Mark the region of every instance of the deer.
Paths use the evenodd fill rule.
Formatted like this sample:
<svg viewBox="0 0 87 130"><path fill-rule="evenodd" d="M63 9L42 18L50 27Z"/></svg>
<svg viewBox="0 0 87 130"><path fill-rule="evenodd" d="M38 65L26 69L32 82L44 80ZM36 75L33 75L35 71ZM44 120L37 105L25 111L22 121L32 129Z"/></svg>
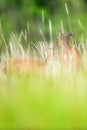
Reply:
<svg viewBox="0 0 87 130"><path fill-rule="evenodd" d="M36 71L40 72L44 67L44 63L42 61L34 59L26 58L17 57L13 57L7 60L3 63L3 72L6 73L13 72L14 73L15 72L19 74L24 74L24 75L28 74L29 71L35 72Z"/></svg>
<svg viewBox="0 0 87 130"><path fill-rule="evenodd" d="M12 72L16 72L20 74L24 74L24 75L28 74L29 71L36 72L41 73L39 72L44 72L48 71L48 68L50 69L49 71L51 71L54 67L55 69L55 64L57 61L57 66L56 70L57 68L58 70L59 64L60 66L63 71L65 70L66 71L70 71L68 72L74 71L76 72L80 70L82 65L81 55L78 49L78 48L75 47L71 45L69 45L69 40L72 35L72 33L71 32L67 34L65 34L61 31L59 31L59 34L56 40L56 44L55 44L52 46L48 48L47 48L46 52L47 50L47 57L46 55L45 60L36 59L32 58L28 58L14 57L10 58L5 61L4 61L2 70L3 70L4 73ZM59 47L60 51L58 54L57 51Z"/></svg>
<svg viewBox="0 0 87 130"><path fill-rule="evenodd" d="M60 50L59 55L59 59L61 66L62 69L66 69L68 71L75 71L75 72L80 70L82 66L81 54L80 53L78 49L79 48L74 47L76 46L70 45L69 44L69 39L73 36L72 32L67 33L69 34L64 34L63 31L59 31L59 34L56 40L56 44L55 44Z"/></svg>
<svg viewBox="0 0 87 130"><path fill-rule="evenodd" d="M3 62L2 69L5 74L10 73L8 72L13 72L14 74L14 72L25 75L28 74L29 71L41 73L42 72L48 71L47 70L46 68L48 67L49 69L50 64L52 64L56 59L57 55L55 55L54 49L49 47L49 48L46 49L47 53L47 55L45 59L45 60L36 59L32 58L26 58L16 57L12 57Z"/></svg>

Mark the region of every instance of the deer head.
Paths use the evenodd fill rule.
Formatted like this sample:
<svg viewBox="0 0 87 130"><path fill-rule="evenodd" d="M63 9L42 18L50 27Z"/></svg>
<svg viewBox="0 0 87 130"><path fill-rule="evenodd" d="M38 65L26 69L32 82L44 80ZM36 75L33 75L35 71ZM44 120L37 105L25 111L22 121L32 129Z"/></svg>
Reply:
<svg viewBox="0 0 87 130"><path fill-rule="evenodd" d="M58 47L67 46L69 45L69 40L72 35L72 32L67 33L69 34L64 34L63 31L59 31L59 34L56 40L56 44Z"/></svg>

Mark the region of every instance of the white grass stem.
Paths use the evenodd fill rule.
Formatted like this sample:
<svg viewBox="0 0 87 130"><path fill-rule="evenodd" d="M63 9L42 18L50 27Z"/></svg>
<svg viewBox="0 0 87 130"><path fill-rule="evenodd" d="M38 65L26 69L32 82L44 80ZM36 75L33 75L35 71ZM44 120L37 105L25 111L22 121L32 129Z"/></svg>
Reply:
<svg viewBox="0 0 87 130"><path fill-rule="evenodd" d="M72 30L71 27L70 19L69 16L69 12L68 8L67 3L65 3L65 7L67 16L68 23L70 31Z"/></svg>

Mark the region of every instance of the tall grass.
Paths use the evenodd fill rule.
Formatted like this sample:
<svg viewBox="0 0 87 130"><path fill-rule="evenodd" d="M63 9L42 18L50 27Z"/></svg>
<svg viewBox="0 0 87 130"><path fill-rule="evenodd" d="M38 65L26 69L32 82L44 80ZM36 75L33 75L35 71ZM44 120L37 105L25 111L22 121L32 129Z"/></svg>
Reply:
<svg viewBox="0 0 87 130"><path fill-rule="evenodd" d="M6 45L6 48L5 53L2 53L1 58L0 84L0 129L87 129L87 75L87 57L86 59L87 51L87 41L82 38L84 37L81 37L81 43L77 46L77 44L75 44L78 48L80 50L84 67L83 67L81 71L77 73L69 73L71 74L61 72L56 64L54 62L52 67L47 69L47 73L41 73L41 74L29 72L27 75L20 75L13 73L4 74L2 71L2 65L3 61L4 61L10 57L21 57L25 58L26 57L30 58L31 57L41 59L45 59L46 55L47 57L46 51L47 47L49 47L45 38L40 28L40 32L43 39L43 41L37 41L39 42L35 45L32 43L27 44L27 48L23 49L22 42L25 42L25 45L28 41L27 40L27 31L23 32L21 32L19 37L15 36L14 33L11 33L8 48ZM51 20L50 22L49 20L50 34L50 45L53 45ZM55 75L52 70L52 69L53 68L55 71ZM43 23L44 21L44 15L43 17ZM74 38L73 43L75 40Z"/></svg>
<svg viewBox="0 0 87 130"><path fill-rule="evenodd" d="M82 129L87 128L87 106L86 102L87 98L87 71L83 71L77 74L68 75L66 74L62 74L54 76L51 73L47 76L43 74L41 75L29 73L27 76L11 74L5 75L1 75L0 78L0 129L6 128L9 129L20 128L20 129L24 128L31 129L62 129L60 128L67 129Z"/></svg>

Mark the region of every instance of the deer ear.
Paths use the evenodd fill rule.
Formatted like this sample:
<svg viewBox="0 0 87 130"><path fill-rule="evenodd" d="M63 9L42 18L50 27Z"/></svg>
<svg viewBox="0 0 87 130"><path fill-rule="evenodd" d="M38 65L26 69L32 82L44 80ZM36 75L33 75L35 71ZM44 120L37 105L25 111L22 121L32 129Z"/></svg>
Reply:
<svg viewBox="0 0 87 130"><path fill-rule="evenodd" d="M64 36L64 34L62 30L59 31L59 37L58 35L59 39L62 39Z"/></svg>
<svg viewBox="0 0 87 130"><path fill-rule="evenodd" d="M57 44L60 40L62 40L64 36L64 34L62 30L59 30L59 32L58 36L56 40Z"/></svg>

